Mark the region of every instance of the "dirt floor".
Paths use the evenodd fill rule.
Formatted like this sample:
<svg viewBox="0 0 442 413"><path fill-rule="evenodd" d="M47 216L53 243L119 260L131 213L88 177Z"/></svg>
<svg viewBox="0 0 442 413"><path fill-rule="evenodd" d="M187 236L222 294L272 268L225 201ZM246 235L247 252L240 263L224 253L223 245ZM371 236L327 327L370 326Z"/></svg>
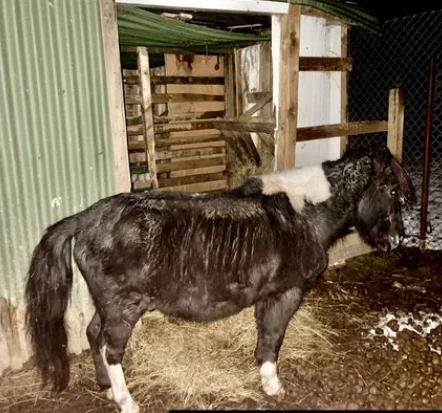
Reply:
<svg viewBox="0 0 442 413"><path fill-rule="evenodd" d="M440 410L442 406L442 324L442 251L430 251L423 255L416 249L402 248L387 255L375 253L350 260L344 267L329 269L306 299L319 303L318 317L330 328L333 351L296 360L285 360L280 366L280 376L288 393L282 400L264 396L258 398L230 399L228 394L218 396L216 403L207 399L207 407L222 409L272 409L289 410L332 409L431 409ZM88 353L73 359L73 383L58 399L46 393L32 391L35 381L29 381L30 373L26 371L6 374L0 381L0 411L12 413L30 412L91 413L117 412L115 405L97 392L90 374L81 374L89 357ZM171 403L166 392L159 390L157 395L154 390L150 395L148 403L140 400L144 412L164 412L171 408L179 409L185 406L178 401ZM187 409L195 407L190 403L184 404Z"/></svg>

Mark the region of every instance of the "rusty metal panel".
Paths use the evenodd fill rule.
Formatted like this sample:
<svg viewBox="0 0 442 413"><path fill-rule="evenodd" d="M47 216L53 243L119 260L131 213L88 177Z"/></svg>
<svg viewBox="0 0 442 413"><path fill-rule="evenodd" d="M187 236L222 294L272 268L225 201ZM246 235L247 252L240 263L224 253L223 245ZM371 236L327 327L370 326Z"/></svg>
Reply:
<svg viewBox="0 0 442 413"><path fill-rule="evenodd" d="M0 312L0 353L8 357L0 357L0 374L6 367L19 367L28 355L23 326L23 293L30 256L45 227L59 219L79 211L101 198L115 192L114 161L111 138L98 0L0 0ZM89 298L84 285L76 283L71 308L82 315L72 317L79 321L88 307ZM79 337L77 349L84 346L84 337Z"/></svg>

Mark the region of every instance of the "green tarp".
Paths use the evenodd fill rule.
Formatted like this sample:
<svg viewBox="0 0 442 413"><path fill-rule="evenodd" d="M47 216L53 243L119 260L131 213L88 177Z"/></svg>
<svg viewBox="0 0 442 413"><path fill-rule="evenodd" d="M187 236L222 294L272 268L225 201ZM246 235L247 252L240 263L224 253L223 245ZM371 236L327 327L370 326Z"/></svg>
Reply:
<svg viewBox="0 0 442 413"><path fill-rule="evenodd" d="M235 47L239 47L255 43L259 41L269 41L271 38L270 34L264 35L234 33L222 30L218 30L174 20L137 8L125 6L118 8L118 21L120 45L142 46L166 48L174 48L190 52L215 54L222 53L228 53Z"/></svg>
<svg viewBox="0 0 442 413"><path fill-rule="evenodd" d="M155 13L131 6L122 5L118 7L118 21L120 45L174 48L184 52L186 51L198 53L217 54L230 52L234 47L241 47L261 41L270 41L271 33L261 34L251 34L235 33L223 30L214 29L167 18ZM378 19L356 4L338 0L289 0L294 4L299 4L316 8L328 14L334 15L350 24L358 25L374 32L380 32L380 23ZM272 0L281 2L288 0Z"/></svg>

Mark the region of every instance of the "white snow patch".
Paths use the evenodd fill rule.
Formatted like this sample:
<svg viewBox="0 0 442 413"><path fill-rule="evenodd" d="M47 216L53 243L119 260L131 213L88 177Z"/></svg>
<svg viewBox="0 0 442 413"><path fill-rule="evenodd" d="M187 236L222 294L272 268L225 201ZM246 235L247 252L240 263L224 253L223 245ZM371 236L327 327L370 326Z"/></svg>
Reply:
<svg viewBox="0 0 442 413"><path fill-rule="evenodd" d="M442 315L434 313L428 313L421 311L419 311L417 316L412 313L406 313L402 311L398 311L397 314L389 313L379 319L379 321L369 332L368 337L371 338L378 336L385 336L394 350L399 351L399 346L396 341L398 331L408 330L412 331L422 337L426 337L434 329L441 325L442 325ZM397 322L397 331L393 330L388 324L393 320ZM429 345L429 349L439 354L439 356L442 352L440 347L435 348ZM381 329L382 333L376 332Z"/></svg>

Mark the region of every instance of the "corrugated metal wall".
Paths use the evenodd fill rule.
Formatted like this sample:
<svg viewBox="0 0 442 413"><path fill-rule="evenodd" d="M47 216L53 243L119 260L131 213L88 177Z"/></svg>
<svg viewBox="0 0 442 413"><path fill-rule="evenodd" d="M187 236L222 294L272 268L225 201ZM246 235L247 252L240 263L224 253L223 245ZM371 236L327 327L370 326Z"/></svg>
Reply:
<svg viewBox="0 0 442 413"><path fill-rule="evenodd" d="M80 210L97 200L114 192L114 162L110 129L98 0L0 0L0 232L0 355L0 374L7 366L18 367L27 357L23 326L23 293L29 258L45 227L57 220ZM81 320L88 306L87 293L83 286L75 284L73 304L74 319ZM84 345L80 336L77 347Z"/></svg>

